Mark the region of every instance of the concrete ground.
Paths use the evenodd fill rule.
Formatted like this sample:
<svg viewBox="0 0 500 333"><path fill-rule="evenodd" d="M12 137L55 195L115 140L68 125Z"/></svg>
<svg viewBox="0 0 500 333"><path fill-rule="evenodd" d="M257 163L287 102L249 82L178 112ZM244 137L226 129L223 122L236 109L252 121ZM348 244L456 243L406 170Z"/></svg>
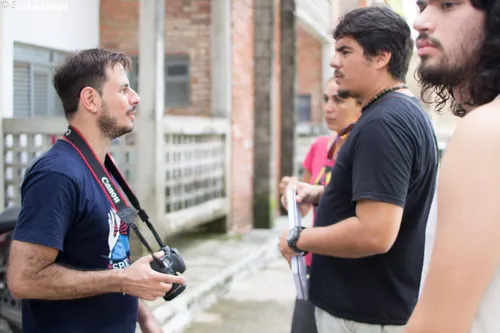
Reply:
<svg viewBox="0 0 500 333"><path fill-rule="evenodd" d="M289 333L295 297L295 291L291 273L287 263L283 259L279 258L269 263L262 271L242 280L236 282L230 287L229 292L225 295L213 306L197 315L193 320L191 325L187 327L184 333L277 333ZM4 324L0 322L0 333L11 333Z"/></svg>
<svg viewBox="0 0 500 333"><path fill-rule="evenodd" d="M280 257L277 247L278 236L289 226L286 216L277 219L275 227L267 230L254 230L245 236L197 234L184 238L170 241L169 245L178 248L186 262L188 268L185 274L188 281L188 289L172 302L166 302L161 299L147 304L152 308L157 319L163 326L164 331L170 333L224 333L228 332L243 333L289 333L295 297L295 289L291 272L286 261ZM312 220L312 213L302 221L308 226ZM10 333L2 324L0 320L0 333ZM137 333L141 333L138 326Z"/></svg>
<svg viewBox="0 0 500 333"><path fill-rule="evenodd" d="M2 320L0 320L0 333L11 333L11 331L8 327L6 323Z"/></svg>
<svg viewBox="0 0 500 333"><path fill-rule="evenodd" d="M217 303L194 318L191 325L186 329L184 333L275 333L289 333L295 297L295 288L290 270L285 260L279 258L274 260L263 270L244 280L236 282L230 289Z"/></svg>
<svg viewBox="0 0 500 333"><path fill-rule="evenodd" d="M229 292L225 295L213 306L197 315L184 333L277 333L289 333L295 297L295 291L291 273L287 263L282 259L275 259L260 272L242 280L236 282L230 287ZM0 333L11 333L4 324L0 321Z"/></svg>
<svg viewBox="0 0 500 333"><path fill-rule="evenodd" d="M227 294L221 297L213 306L197 315L192 321L191 325L187 327L184 333L277 333L289 333L295 297L295 289L288 264L282 259L278 258L269 263L263 270L245 279L235 282L230 288ZM11 333L8 329L0 321L0 333Z"/></svg>

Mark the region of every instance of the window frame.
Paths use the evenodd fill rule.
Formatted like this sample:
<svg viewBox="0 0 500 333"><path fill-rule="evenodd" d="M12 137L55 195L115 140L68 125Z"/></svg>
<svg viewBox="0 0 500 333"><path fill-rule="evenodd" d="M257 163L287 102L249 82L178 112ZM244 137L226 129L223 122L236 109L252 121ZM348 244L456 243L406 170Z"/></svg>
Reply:
<svg viewBox="0 0 500 333"><path fill-rule="evenodd" d="M312 120L312 105L313 101L312 94L306 93L304 94L298 94L296 97L296 116L297 124L310 124ZM302 102L301 104L303 98L306 98L308 102L307 119L301 119L301 113L304 109L302 107Z"/></svg>
<svg viewBox="0 0 500 333"><path fill-rule="evenodd" d="M13 87L13 117L17 118L22 117L41 117L64 116L64 111L60 100L52 84L52 75L57 66L65 57L68 53L60 50L40 47L32 45L14 42L13 73L13 77L12 81ZM28 101L28 109L20 111L17 107L16 100L16 65L27 66L28 70L27 77ZM36 72L45 73L47 84L45 93L46 109L41 112L37 112L36 107L39 103L36 99L36 85L35 80L36 76ZM59 107L56 106L59 101Z"/></svg>
<svg viewBox="0 0 500 333"><path fill-rule="evenodd" d="M178 54L174 55L165 55L164 68L164 77L165 93L164 108L188 108L191 104L191 72L190 59L188 54ZM186 98L179 101L168 97L168 93L167 84L187 84L187 94ZM139 86L138 82L139 78L139 56L131 56L132 61L133 63L132 68L129 74L129 80L133 89L139 92ZM168 75L168 70L170 66L179 66L177 65L186 66L186 74L176 76Z"/></svg>

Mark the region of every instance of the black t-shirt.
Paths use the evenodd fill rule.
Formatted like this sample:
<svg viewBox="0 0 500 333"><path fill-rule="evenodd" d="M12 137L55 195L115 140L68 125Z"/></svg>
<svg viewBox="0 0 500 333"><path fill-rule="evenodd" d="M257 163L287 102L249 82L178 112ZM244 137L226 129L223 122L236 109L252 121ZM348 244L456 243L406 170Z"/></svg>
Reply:
<svg viewBox="0 0 500 333"><path fill-rule="evenodd" d="M340 151L331 175L331 179L317 209L315 226L328 226L355 215L356 201L364 199L382 201L404 207L401 226L395 243L387 253L356 259L339 258L314 254L311 267L310 296L313 303L334 316L353 321L382 325L405 325L417 301L423 262L426 224L435 189L438 164L435 138L431 122L416 99L397 92L393 92L384 96L364 111Z"/></svg>

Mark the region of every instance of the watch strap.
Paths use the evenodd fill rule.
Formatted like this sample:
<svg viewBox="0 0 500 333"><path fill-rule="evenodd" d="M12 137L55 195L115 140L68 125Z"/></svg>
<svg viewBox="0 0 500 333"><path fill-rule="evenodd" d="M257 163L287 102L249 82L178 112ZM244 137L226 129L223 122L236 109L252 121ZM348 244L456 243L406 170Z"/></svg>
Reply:
<svg viewBox="0 0 500 333"><path fill-rule="evenodd" d="M288 243L289 247L297 253L303 256L307 254L307 252L302 250L297 247L297 243L300 236L300 232L305 229L307 229L303 226L299 226L301 227L296 226L294 228L298 229L295 237L289 240Z"/></svg>

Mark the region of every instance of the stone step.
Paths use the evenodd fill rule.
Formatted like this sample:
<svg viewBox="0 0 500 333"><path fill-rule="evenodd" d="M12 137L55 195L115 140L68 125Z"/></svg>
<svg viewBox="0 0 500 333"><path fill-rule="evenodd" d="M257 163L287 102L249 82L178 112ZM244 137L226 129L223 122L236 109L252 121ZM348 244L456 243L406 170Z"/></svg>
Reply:
<svg viewBox="0 0 500 333"><path fill-rule="evenodd" d="M267 264L280 255L278 248L278 237L287 226L288 222L286 217L277 218L274 229L256 229L243 236L212 235L210 236L202 235L197 239L180 244L168 244L176 247L180 252L186 263L187 268L184 275L187 280L187 289L175 299L169 302L160 299L154 302L145 302L151 307L156 318L162 325L165 332L174 333L181 333L191 323L193 318L206 309L213 305L222 295L226 294L233 283L250 276L263 269ZM141 332L138 326L137 333Z"/></svg>

